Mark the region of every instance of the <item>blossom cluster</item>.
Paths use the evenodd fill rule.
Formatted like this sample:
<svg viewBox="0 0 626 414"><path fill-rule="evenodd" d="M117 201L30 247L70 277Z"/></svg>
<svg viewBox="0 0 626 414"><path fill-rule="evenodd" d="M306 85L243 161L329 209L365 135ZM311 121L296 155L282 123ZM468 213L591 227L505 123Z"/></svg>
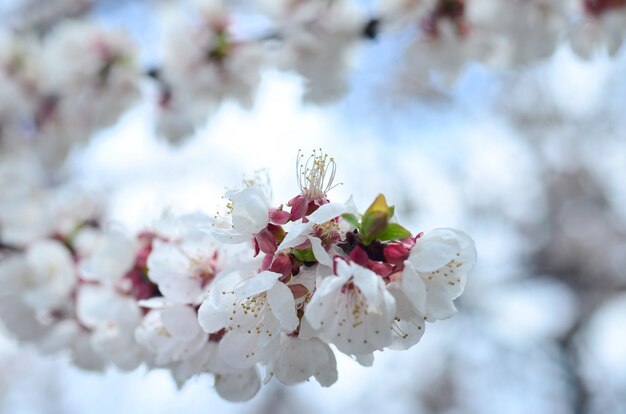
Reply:
<svg viewBox="0 0 626 414"><path fill-rule="evenodd" d="M282 384L293 385L313 378L326 388L338 380L335 351L351 356L362 365L372 365L375 351L409 349L420 340L428 324L451 317L456 312L455 301L462 293L477 257L473 240L465 233L451 229L436 229L426 233L413 234L399 223L394 210L380 194L362 215L350 199L344 203L331 201L327 195L334 185L335 161L317 150L310 157L297 156L297 174L300 193L283 205L272 206L268 184L261 174L245 181L243 186L226 192L225 212L213 216L197 213L174 217L166 215L145 231L133 236L118 226L105 225L95 209L65 221L74 223L45 231L21 241L2 231L3 255L0 261L0 318L20 340L32 343L45 352L68 351L78 366L96 370L112 365L127 371L142 365L169 370L180 386L195 375L213 374L216 392L230 401L250 400L260 389L263 371L266 382L275 377ZM26 195L14 194L0 201L3 206ZM62 214L42 201L46 209L61 218Z"/></svg>
<svg viewBox="0 0 626 414"><path fill-rule="evenodd" d="M0 33L0 125L0 147L5 151L19 151L25 149L38 154L45 164L52 167L59 165L72 147L88 140L94 131L111 125L139 96L139 86L140 74L135 63L136 48L130 37L121 31L107 29L86 21L73 21L56 27L42 41L33 36L21 36Z"/></svg>
<svg viewBox="0 0 626 414"><path fill-rule="evenodd" d="M626 32L626 0L381 0L371 9L347 0L259 0L243 10L233 2L222 0L189 0L184 8L177 2L169 9L173 25L165 32L160 62L149 68L138 68L139 50L128 35L86 20L66 21L48 30L42 38L22 32L0 34L0 143L2 147L28 145L35 148L48 163L57 164L63 160L71 145L86 141L94 131L109 125L145 92L154 107L157 132L172 141L178 141L190 135L225 101L233 101L250 108L264 71L274 69L295 72L305 81L305 101L321 104L335 100L347 92L350 71L356 64L358 47L367 41L403 32L405 40L401 76L425 87L434 80L453 81L469 62L477 61L494 67L515 67L528 65L550 56L560 44L566 43L584 59L602 52L614 55L622 45ZM57 0L60 9L66 8L73 13L88 7L91 2L83 0ZM40 10L45 16L59 14L53 8Z"/></svg>

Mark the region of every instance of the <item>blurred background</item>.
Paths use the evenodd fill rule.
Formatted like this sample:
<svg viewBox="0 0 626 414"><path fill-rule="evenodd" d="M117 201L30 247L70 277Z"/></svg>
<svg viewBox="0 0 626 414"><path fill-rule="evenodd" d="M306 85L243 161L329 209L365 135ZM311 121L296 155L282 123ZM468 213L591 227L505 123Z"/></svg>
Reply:
<svg viewBox="0 0 626 414"><path fill-rule="evenodd" d="M444 227L460 228L475 238L479 258L454 318L430 325L421 342L407 352L378 352L373 367L365 368L338 354L339 381L327 390L312 382L289 388L271 380L251 402L239 404L225 402L212 391L212 379L198 377L179 390L166 371L141 369L128 373L110 368L103 373L89 372L71 366L66 355L43 356L26 343L20 343L5 329L0 337L0 413L129 413L133 412L306 413L328 412L447 413L626 413L626 52L623 47L612 58L601 52L584 61L565 43L543 61L507 70L470 61L452 83L419 91L391 83L406 39L400 32L361 46L344 97L324 106L302 103L303 79L293 74L268 69L262 76L252 110L227 101L183 143L174 146L153 132L154 114L148 102L138 102L107 127L95 133L89 143L72 151L63 172L79 185L106 195L107 219L138 231L158 219L165 209L175 212L215 211L225 188L239 184L243 175L265 167L271 175L274 204L284 203L298 193L294 163L297 151L321 147L337 161L337 180L344 184L329 193L330 200L343 201L351 195L361 210L379 193L384 193L413 233ZM149 66L157 59L162 2L110 0L89 4L76 1L77 8L49 17L55 23L70 14L86 12L102 24L126 29L140 46L142 65ZM2 0L0 12L6 25L38 8L37 1Z"/></svg>

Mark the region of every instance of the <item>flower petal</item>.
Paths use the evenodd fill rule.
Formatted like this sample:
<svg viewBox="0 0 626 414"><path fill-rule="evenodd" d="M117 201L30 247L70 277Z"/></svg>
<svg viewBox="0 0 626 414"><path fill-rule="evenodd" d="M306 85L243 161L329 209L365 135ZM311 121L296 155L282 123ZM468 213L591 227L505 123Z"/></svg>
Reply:
<svg viewBox="0 0 626 414"><path fill-rule="evenodd" d="M278 282L267 292L267 300L273 314L279 321L281 325L287 332L291 332L296 329L299 323L299 320L296 314L295 304L295 300L291 291L284 283Z"/></svg>
<svg viewBox="0 0 626 414"><path fill-rule="evenodd" d="M269 290L282 275L279 273L268 271L263 271L252 277L244 280L241 285L235 289L235 296L238 298L247 298Z"/></svg>
<svg viewBox="0 0 626 414"><path fill-rule="evenodd" d="M257 367L253 367L240 373L228 374L216 374L215 385L216 392L223 398L232 402L241 402L249 400L256 395L261 386L260 375Z"/></svg>
<svg viewBox="0 0 626 414"><path fill-rule="evenodd" d="M321 206L314 212L307 217L310 222L317 224L322 224L330 220L339 216L347 211L346 205L342 203L328 203Z"/></svg>
<svg viewBox="0 0 626 414"><path fill-rule="evenodd" d="M321 239L314 237L309 237L309 240L311 243L312 250L315 257L319 263L325 266L332 267L333 263L331 256L327 252L322 245Z"/></svg>
<svg viewBox="0 0 626 414"><path fill-rule="evenodd" d="M189 340L200 333L200 327L198 323L196 312L191 307L179 305L181 306L173 306L162 309L161 314L161 319L164 327L174 336L178 339L185 340Z"/></svg>
<svg viewBox="0 0 626 414"><path fill-rule="evenodd" d="M285 237L279 246L278 245L277 251L281 251L286 249L295 247L303 243L307 238L312 229L312 223L297 223L292 226L290 231L285 235Z"/></svg>

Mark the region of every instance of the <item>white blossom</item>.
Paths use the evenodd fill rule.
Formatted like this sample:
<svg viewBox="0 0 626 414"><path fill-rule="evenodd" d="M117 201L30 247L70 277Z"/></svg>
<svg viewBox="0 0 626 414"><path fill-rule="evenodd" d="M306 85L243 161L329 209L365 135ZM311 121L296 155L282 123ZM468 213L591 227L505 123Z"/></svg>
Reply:
<svg viewBox="0 0 626 414"><path fill-rule="evenodd" d="M141 311L134 298L119 294L109 286L87 285L80 286L77 293L76 314L82 325L91 330L91 344L93 348L104 360L112 362L120 368L129 370L135 368L142 362L144 357L142 348L135 343L134 332L141 321Z"/></svg>
<svg viewBox="0 0 626 414"><path fill-rule="evenodd" d="M237 373L223 374L217 374L215 380L215 388L218 394L223 398L229 401L236 402L246 401L254 397L261 387L260 375L257 367L252 367Z"/></svg>
<svg viewBox="0 0 626 414"><path fill-rule="evenodd" d="M264 358L264 348L271 342L278 339L281 332L289 333L295 330L299 323L296 313L295 299L289 287L280 281L281 274L267 271L256 274L239 271L233 271L230 273L218 276L210 295L202 304L199 310L199 320L202 327L206 332L213 333L225 328L227 332L220 342L220 351L225 360L236 368L247 368Z"/></svg>
<svg viewBox="0 0 626 414"><path fill-rule="evenodd" d="M339 216L347 211L347 207L341 203L329 203L321 206L315 211L306 217L308 221L294 224L277 249L279 252L287 249L296 247L304 243L309 240L314 255L320 264L327 266L332 266L332 257L326 250L323 245L324 234L329 232L338 233L339 225L332 220Z"/></svg>
<svg viewBox="0 0 626 414"><path fill-rule="evenodd" d="M211 234L216 240L226 243L239 243L250 240L268 225L269 221L269 201L265 193L262 189L255 186L251 186L238 190L233 190L226 192L225 196L230 200L230 216L232 224L230 229L221 228L216 226L211 230Z"/></svg>
<svg viewBox="0 0 626 414"><path fill-rule="evenodd" d="M610 56L615 56L623 44L626 33L626 7L622 6L616 10L604 11L597 15L586 15L571 27L569 35L569 40L573 51L581 57L585 59L589 59L599 52L606 52Z"/></svg>
<svg viewBox="0 0 626 414"><path fill-rule="evenodd" d="M106 284L113 284L119 282L122 277L132 268L135 260L138 248L136 242L122 232L118 229L111 229L103 234L101 240L94 249L92 254L83 260L80 265L81 276L85 279L91 281L95 281Z"/></svg>
<svg viewBox="0 0 626 414"><path fill-rule="evenodd" d="M426 287L426 302L425 315L429 321L449 318L457 311L453 301L461 295L466 285L468 272L473 268L476 260L476 251L474 241L467 235L461 231L450 229L435 229L417 240L411 252L408 260L414 269L421 277Z"/></svg>
<svg viewBox="0 0 626 414"><path fill-rule="evenodd" d="M282 68L296 70L305 80L305 100L317 103L324 103L335 100L347 91L347 74L352 64L352 53L365 26L365 18L357 7L347 1L281 0L279 1L265 1L265 8L279 28L279 36L282 43L279 58L279 64Z"/></svg>
<svg viewBox="0 0 626 414"><path fill-rule="evenodd" d="M74 264L71 254L63 244L54 240L42 240L32 245L27 251L24 258L27 266L22 278L22 294L25 302L34 309L45 310L51 310L61 305L66 301L75 285L76 279Z"/></svg>
<svg viewBox="0 0 626 414"><path fill-rule="evenodd" d="M319 331L319 338L335 345L341 351L347 354L361 355L382 349L390 344L392 340L392 324L396 310L395 300L386 287L382 278L375 273L352 262L348 263L343 260L336 260L336 275L332 275L323 279L305 309L305 316L312 328Z"/></svg>
<svg viewBox="0 0 626 414"><path fill-rule="evenodd" d="M151 310L145 315L141 324L135 331L135 337L138 343L154 355L154 360L157 365L165 365L172 362L184 360L199 352L207 340L207 336L200 327L196 313L191 307L183 305L173 305Z"/></svg>
<svg viewBox="0 0 626 414"><path fill-rule="evenodd" d="M200 303L207 291L210 283L218 271L219 259L217 251L213 241L204 236L175 242L165 242L158 240L153 241L153 249L148 259L148 278L159 286L159 290L169 302L181 304L195 304Z"/></svg>
<svg viewBox="0 0 626 414"><path fill-rule="evenodd" d="M396 314L392 330L393 340L389 348L399 350L408 349L417 343L423 335L425 330L425 325L424 321L426 313L427 293L425 283L409 261L406 261L402 272L394 277L388 287L396 302Z"/></svg>
<svg viewBox="0 0 626 414"><path fill-rule="evenodd" d="M282 334L277 350L274 352L268 364L267 370L270 375L274 375L280 382L286 385L294 385L306 381L312 376L323 386L327 387L336 382L338 376L335 357L331 348L325 343L317 338L301 339L290 335Z"/></svg>

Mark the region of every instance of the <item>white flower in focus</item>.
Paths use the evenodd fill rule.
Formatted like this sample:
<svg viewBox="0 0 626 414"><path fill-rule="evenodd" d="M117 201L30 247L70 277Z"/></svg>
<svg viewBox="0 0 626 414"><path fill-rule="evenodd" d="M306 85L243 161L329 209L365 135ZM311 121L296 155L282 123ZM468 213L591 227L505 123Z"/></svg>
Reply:
<svg viewBox="0 0 626 414"><path fill-rule="evenodd" d="M409 261L404 262L404 268L400 275L392 275L392 281L388 286L389 291L394 297L397 305L395 317L392 330L393 340L389 348L397 350L403 350L408 349L417 343L423 335L425 330L424 317L426 313L427 294L425 283Z"/></svg>
<svg viewBox="0 0 626 414"><path fill-rule="evenodd" d="M332 258L324 246L329 244L326 236L329 238L338 233L339 224L332 220L349 210L344 203L329 203L321 206L315 211L306 217L309 221L305 223L301 222L293 225L277 249L279 252L283 250L296 247L308 241L310 242L313 253L319 263L325 266L332 267Z"/></svg>
<svg viewBox="0 0 626 414"><path fill-rule="evenodd" d="M392 341L392 324L396 311L396 305L393 297L386 287L382 278L372 271L352 262L348 263L343 260L336 260L336 275L328 276L322 280L305 309L305 316L311 327L319 332L319 338L336 346L342 352L352 355L364 355L388 346Z"/></svg>
<svg viewBox="0 0 626 414"><path fill-rule="evenodd" d="M280 332L291 333L298 327L299 320L296 314L296 306L294 296L289 287L278 280L282 275L277 273L266 271L257 274L253 272L234 271L230 273L218 276L208 297L201 305L198 316L200 324L206 332L213 333L225 328L227 334L221 339L219 348L222 357L235 368L249 368L264 358L264 348L273 341L279 339Z"/></svg>
<svg viewBox="0 0 626 414"><path fill-rule="evenodd" d="M201 350L203 346L207 341L207 336L198 323L197 313L191 307L182 305L174 305L151 310L146 314L141 324L135 331L135 337L137 342L154 355L156 365L165 365L173 362L185 360Z"/></svg>
<svg viewBox="0 0 626 414"><path fill-rule="evenodd" d="M476 251L474 241L467 235L461 231L450 229L436 229L419 238L410 253L408 260L413 268L420 276L426 288L427 294L426 298L425 317L430 321L449 318L457 311L453 301L461 295L466 285L468 272L472 269L476 261Z"/></svg>
<svg viewBox="0 0 626 414"><path fill-rule="evenodd" d="M313 375L322 386L327 387L335 383L338 377L335 355L332 350L328 345L317 338L301 339L294 336L282 334L280 342L277 349L269 360L267 370L270 375L273 374L282 383L286 385L294 385L306 381Z"/></svg>
<svg viewBox="0 0 626 414"><path fill-rule="evenodd" d="M216 240L225 243L239 243L251 240L257 234L267 227L269 223L269 202L264 191L256 186L251 186L242 189L229 191L225 193L225 197L230 198L231 220L230 230L215 226L210 232Z"/></svg>

